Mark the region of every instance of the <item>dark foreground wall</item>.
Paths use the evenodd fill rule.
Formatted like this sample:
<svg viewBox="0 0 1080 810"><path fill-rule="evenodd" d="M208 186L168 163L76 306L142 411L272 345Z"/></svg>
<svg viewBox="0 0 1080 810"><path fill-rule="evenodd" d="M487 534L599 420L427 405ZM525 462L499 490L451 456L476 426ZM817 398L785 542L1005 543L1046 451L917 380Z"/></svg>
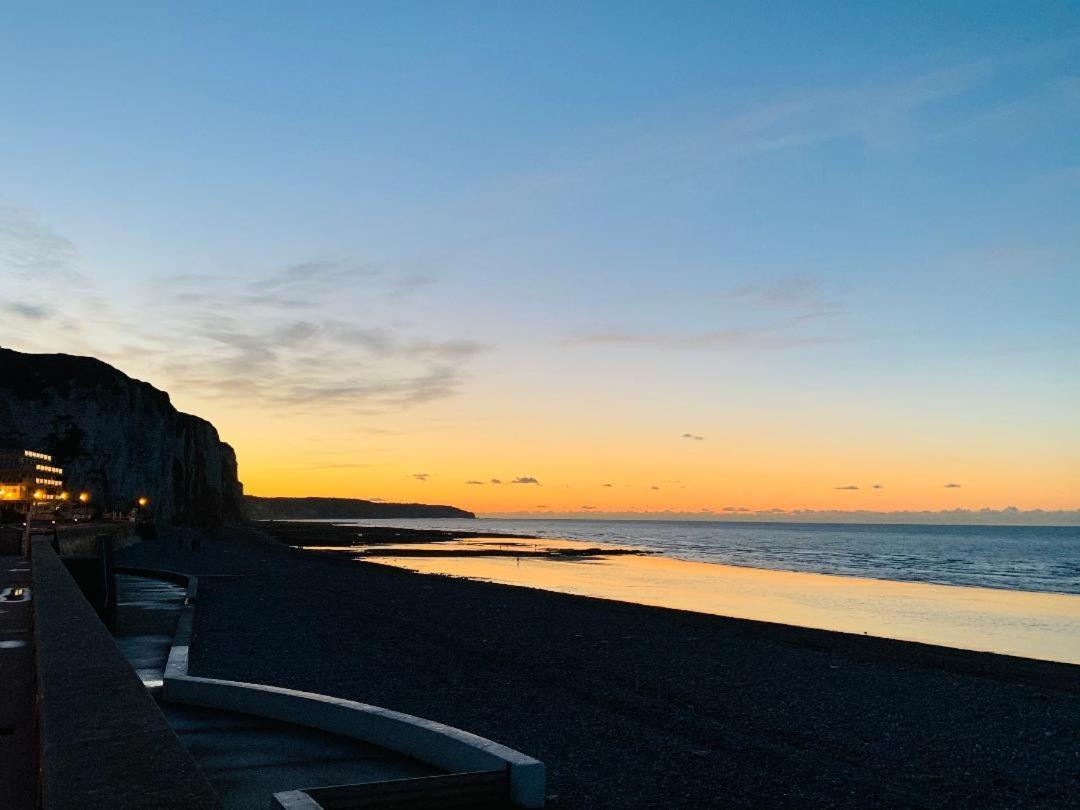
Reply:
<svg viewBox="0 0 1080 810"><path fill-rule="evenodd" d="M47 810L90 808L129 810L220 807L217 797L108 633L46 540L34 542L32 569L36 643L43 807Z"/></svg>
<svg viewBox="0 0 1080 810"><path fill-rule="evenodd" d="M70 490L89 490L96 504L106 509L128 510L140 496L150 497L156 519L168 522L214 524L242 517L242 486L237 478L237 462L232 448L221 441L213 424L175 409L166 393L89 357L26 354L0 348L0 448L33 449L50 453L65 470L65 481Z"/></svg>

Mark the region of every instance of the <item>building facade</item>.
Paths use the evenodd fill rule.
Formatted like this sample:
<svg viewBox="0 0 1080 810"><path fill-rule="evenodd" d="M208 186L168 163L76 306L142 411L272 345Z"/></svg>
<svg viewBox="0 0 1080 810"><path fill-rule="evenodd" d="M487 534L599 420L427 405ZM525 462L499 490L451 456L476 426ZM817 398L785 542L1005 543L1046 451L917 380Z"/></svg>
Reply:
<svg viewBox="0 0 1080 810"><path fill-rule="evenodd" d="M31 450L14 450L0 449L0 508L7 510L25 511L31 504L54 507L67 500L67 494L64 490L62 468L55 466L49 454Z"/></svg>

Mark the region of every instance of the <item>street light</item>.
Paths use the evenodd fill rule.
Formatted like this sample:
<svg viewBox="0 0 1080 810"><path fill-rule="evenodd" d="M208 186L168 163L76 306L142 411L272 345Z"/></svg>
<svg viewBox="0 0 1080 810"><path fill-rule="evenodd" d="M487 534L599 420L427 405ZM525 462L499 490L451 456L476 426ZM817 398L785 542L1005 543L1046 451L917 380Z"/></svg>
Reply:
<svg viewBox="0 0 1080 810"><path fill-rule="evenodd" d="M140 508L144 508L148 505L149 501L148 497L142 496L144 497L139 497L137 502Z"/></svg>
<svg viewBox="0 0 1080 810"><path fill-rule="evenodd" d="M90 496L88 492L81 492L78 497L79 501L84 504L90 501Z"/></svg>
<svg viewBox="0 0 1080 810"><path fill-rule="evenodd" d="M62 501L66 501L70 499L70 493L63 491L65 492L61 492L59 497Z"/></svg>

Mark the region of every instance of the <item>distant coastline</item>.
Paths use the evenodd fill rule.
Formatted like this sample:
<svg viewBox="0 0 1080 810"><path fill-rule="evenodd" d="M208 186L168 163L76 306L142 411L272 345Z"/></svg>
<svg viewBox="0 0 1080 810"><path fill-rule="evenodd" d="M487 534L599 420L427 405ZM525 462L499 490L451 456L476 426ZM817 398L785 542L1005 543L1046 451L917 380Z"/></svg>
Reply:
<svg viewBox="0 0 1080 810"><path fill-rule="evenodd" d="M473 513L453 506L410 503L390 503L359 499L319 497L266 497L244 495L245 512L248 518L254 520L325 519L380 519L418 518L433 519L442 518L473 519L477 516Z"/></svg>

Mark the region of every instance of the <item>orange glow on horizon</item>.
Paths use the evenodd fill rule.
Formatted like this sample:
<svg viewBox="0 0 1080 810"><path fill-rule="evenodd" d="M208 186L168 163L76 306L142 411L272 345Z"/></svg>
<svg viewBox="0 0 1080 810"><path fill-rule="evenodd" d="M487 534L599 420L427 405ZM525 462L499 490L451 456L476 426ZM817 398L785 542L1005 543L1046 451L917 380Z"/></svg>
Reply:
<svg viewBox="0 0 1080 810"><path fill-rule="evenodd" d="M284 412L217 401L178 402L179 406L210 419L237 452L240 478L247 493L262 496L319 496L452 505L478 513L703 513L721 517L768 510L869 511L875 512L1004 509L1074 510L1080 508L1080 463L1058 435L1024 425L988 444L984 427L976 424L945 427L901 421L884 429L876 416L847 421L821 407L766 406L749 422L736 411L704 412L690 422L702 440L684 439L664 408L633 399L606 415L600 402L537 401L532 387L502 389L490 382L488 405L478 411L473 400L447 399L384 417L348 412ZM540 484L512 484L514 478L535 478Z"/></svg>

